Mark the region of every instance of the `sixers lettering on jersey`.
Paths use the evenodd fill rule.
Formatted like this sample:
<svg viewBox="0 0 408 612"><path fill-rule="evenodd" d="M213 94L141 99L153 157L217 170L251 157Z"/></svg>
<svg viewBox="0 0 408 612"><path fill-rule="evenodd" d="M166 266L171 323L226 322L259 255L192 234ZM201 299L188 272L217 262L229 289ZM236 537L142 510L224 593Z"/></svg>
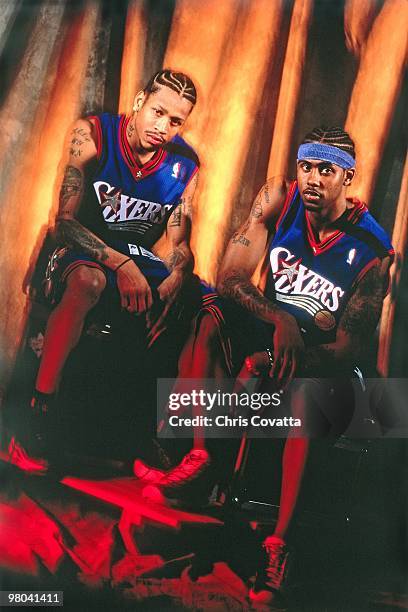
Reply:
<svg viewBox="0 0 408 612"><path fill-rule="evenodd" d="M118 116L105 113L93 118L98 136L98 164L89 183L92 187L85 196L86 204L83 208L83 222L109 245L125 252L128 243L135 243L150 249L163 233L168 219L174 209L178 204L186 187L198 169L198 159L194 151L178 136L154 153L153 157L144 165L139 165L133 154L127 139L126 128L130 117Z"/></svg>
<svg viewBox="0 0 408 612"><path fill-rule="evenodd" d="M264 295L273 296L283 309L294 315L305 334L305 339L308 345L333 341L341 314L348 299L356 284L379 259L388 255L392 257L394 252L386 233L369 213L365 205L357 200L350 201L350 206L336 223L332 234L320 243L316 241L295 182L291 187L276 229L276 233L271 243L269 252L270 266Z"/></svg>
<svg viewBox="0 0 408 612"><path fill-rule="evenodd" d="M98 200L101 206L104 220L108 223L125 223L127 229L133 229L136 233L144 234L152 225L162 223L168 212L171 212L173 205L169 204L162 205L155 202L151 202L132 197L122 193L122 190L116 188L103 181L96 181L93 184ZM140 223L130 223L136 221Z"/></svg>

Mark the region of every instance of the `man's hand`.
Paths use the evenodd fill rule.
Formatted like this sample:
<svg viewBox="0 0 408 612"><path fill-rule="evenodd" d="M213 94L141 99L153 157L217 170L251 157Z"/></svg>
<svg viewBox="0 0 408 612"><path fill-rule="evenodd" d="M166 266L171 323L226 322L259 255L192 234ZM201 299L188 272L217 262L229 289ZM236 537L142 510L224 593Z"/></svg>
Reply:
<svg viewBox="0 0 408 612"><path fill-rule="evenodd" d="M155 320L153 313L148 313L147 323L149 330L148 338L151 339L164 331L166 327L166 322L171 310L174 315L174 309L177 305L177 299L180 293L184 280L184 274L176 269L158 286L158 292L160 300L164 303L164 307Z"/></svg>
<svg viewBox="0 0 408 612"><path fill-rule="evenodd" d="M272 368L267 351L260 351L246 357L243 368L241 372L245 370L255 376L265 376L269 373L270 378L276 378L279 383L283 383L283 388L287 387L293 378L301 361L305 348L296 320L292 316L285 313L281 319L277 322L273 337L273 363Z"/></svg>
<svg viewBox="0 0 408 612"><path fill-rule="evenodd" d="M152 295L150 287L145 277L140 271L136 264L130 259L117 270L117 284L121 299L121 306L131 312L141 313L149 310L152 305Z"/></svg>
<svg viewBox="0 0 408 612"><path fill-rule="evenodd" d="M269 374L271 378L276 378L281 384L284 380L284 385L286 388L294 376L302 359L305 349L304 343L296 320L292 315L282 312L276 320L273 338L273 365Z"/></svg>

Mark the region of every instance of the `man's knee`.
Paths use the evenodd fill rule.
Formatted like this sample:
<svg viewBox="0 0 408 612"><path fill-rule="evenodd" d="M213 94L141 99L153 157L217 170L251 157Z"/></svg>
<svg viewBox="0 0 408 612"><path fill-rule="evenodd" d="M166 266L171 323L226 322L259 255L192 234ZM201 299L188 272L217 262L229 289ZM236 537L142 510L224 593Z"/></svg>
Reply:
<svg viewBox="0 0 408 612"><path fill-rule="evenodd" d="M291 395L291 408L292 416L301 420L307 434L313 436L328 433L339 435L347 429L354 412L354 392L351 382L345 380L331 381L327 379L304 379L298 381Z"/></svg>
<svg viewBox="0 0 408 612"><path fill-rule="evenodd" d="M70 273L67 279L67 289L71 294L74 293L80 297L92 302L96 302L105 288L106 284L106 279L105 275L101 270L82 265L79 266Z"/></svg>

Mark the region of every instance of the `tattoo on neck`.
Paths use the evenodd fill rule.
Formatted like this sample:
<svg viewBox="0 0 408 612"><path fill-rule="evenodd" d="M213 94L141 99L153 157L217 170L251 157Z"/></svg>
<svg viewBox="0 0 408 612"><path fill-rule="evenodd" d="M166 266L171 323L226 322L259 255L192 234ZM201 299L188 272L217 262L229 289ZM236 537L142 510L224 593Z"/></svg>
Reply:
<svg viewBox="0 0 408 612"><path fill-rule="evenodd" d="M132 122L132 120L130 120L127 127L127 135L130 140L135 130L135 128Z"/></svg>
<svg viewBox="0 0 408 612"><path fill-rule="evenodd" d="M57 235L59 240L64 244L72 248L79 248L92 257L102 262L108 260L107 246L76 220L74 219L59 219L57 225Z"/></svg>

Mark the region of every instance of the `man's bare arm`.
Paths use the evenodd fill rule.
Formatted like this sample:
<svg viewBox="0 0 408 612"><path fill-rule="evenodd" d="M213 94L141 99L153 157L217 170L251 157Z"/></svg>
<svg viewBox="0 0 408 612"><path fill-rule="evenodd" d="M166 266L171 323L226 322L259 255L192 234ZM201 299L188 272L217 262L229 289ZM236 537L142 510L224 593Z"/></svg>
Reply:
<svg viewBox="0 0 408 612"><path fill-rule="evenodd" d="M198 173L196 173L184 192L177 207L173 212L169 219L167 227L167 236L171 246L170 252L166 257L165 262L171 272L176 271L184 275L192 272L194 265L194 259L189 242L190 238L192 221L193 199L197 187L198 177Z"/></svg>
<svg viewBox="0 0 408 612"><path fill-rule="evenodd" d="M271 375L276 376L279 381L285 378L289 380L293 377L304 349L304 345L296 319L282 309L272 300L265 297L251 282L251 278L265 250L269 236L273 230L282 210L287 192L287 184L282 178L276 178L268 181L260 191L253 204L248 219L238 231L232 237L229 244L218 276L217 289L222 296L233 300L261 320L274 325L275 329L272 337L274 362Z"/></svg>
<svg viewBox="0 0 408 612"><path fill-rule="evenodd" d="M268 323L274 323L276 319L283 311L271 300L265 297L250 280L265 250L268 238L281 211L286 196L287 188L286 182L280 178L274 178L267 182L260 191L254 201L248 218L242 226L233 235L228 246L218 275L217 290L224 297L230 298L257 317Z"/></svg>
<svg viewBox="0 0 408 612"><path fill-rule="evenodd" d="M358 284L345 309L339 323L335 342L310 348L306 351L301 374L306 375L311 373L324 375L329 372L333 373L336 369L343 370L350 369L363 354L369 344L377 326L381 313L383 301L388 282L388 273L391 261L388 256L370 269Z"/></svg>
<svg viewBox="0 0 408 612"><path fill-rule="evenodd" d="M165 329L166 321L173 304L177 303L177 299L186 279L192 272L194 265L194 259L190 247L189 242L192 220L192 212L193 200L197 184L198 174L197 172L183 193L179 203L171 215L167 225L167 237L171 245L170 252L164 260L170 272L169 276L159 285L158 290L160 298L165 304L164 308L156 320L149 318L147 323L150 327L149 337L153 338L159 333Z"/></svg>
<svg viewBox="0 0 408 612"><path fill-rule="evenodd" d="M64 175L60 191L58 215L56 221L56 237L59 242L72 248L78 248L98 260L113 268L117 267L126 257L108 247L104 242L78 221L75 217L81 205L84 188L84 171L87 164L95 158L97 153L95 141L93 135L93 126L89 121L81 119L75 122L70 132L67 143L68 155L68 162L65 168Z"/></svg>

